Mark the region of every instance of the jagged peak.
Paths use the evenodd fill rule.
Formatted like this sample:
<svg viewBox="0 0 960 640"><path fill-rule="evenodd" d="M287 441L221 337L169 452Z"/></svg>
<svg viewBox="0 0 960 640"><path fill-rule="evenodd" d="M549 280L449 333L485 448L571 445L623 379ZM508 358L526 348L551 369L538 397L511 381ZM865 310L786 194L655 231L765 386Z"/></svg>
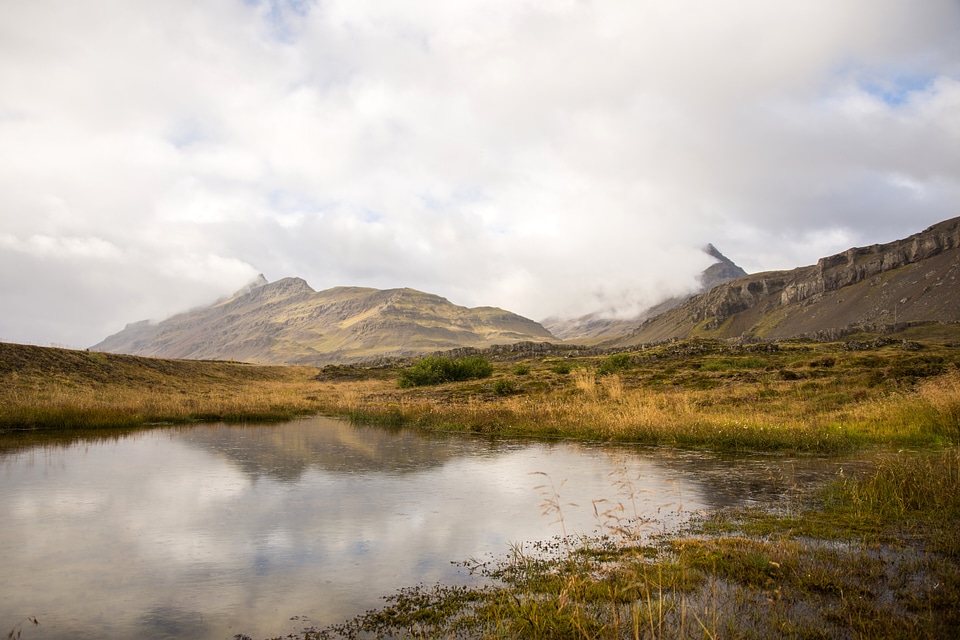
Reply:
<svg viewBox="0 0 960 640"><path fill-rule="evenodd" d="M726 264L732 265L736 266L734 262L724 255L716 246L709 242L704 248L703 246L703 251L709 255L717 260Z"/></svg>
<svg viewBox="0 0 960 640"><path fill-rule="evenodd" d="M724 255L710 242L703 248L704 252L718 260L701 273L699 277L703 290L709 290L718 285L731 280L747 275L745 271Z"/></svg>
<svg viewBox="0 0 960 640"><path fill-rule="evenodd" d="M297 277L286 277L271 283L266 284L261 288L271 291L281 291L291 293L302 291L306 292L315 293L315 292L304 279Z"/></svg>
<svg viewBox="0 0 960 640"><path fill-rule="evenodd" d="M218 303L245 295L268 284L268 281L262 273L257 276L257 277L250 281L238 290L228 297L222 298L218 302Z"/></svg>
<svg viewBox="0 0 960 640"><path fill-rule="evenodd" d="M226 304L251 297L287 297L304 293L316 293L304 279L296 277L287 277L270 283L261 273L259 276L228 298L217 304Z"/></svg>

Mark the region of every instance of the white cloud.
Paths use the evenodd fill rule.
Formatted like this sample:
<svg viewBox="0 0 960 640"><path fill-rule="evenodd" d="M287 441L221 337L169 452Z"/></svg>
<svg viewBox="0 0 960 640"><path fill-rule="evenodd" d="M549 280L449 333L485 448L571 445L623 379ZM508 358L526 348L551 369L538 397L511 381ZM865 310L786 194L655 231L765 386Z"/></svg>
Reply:
<svg viewBox="0 0 960 640"><path fill-rule="evenodd" d="M347 284L382 287L409 286L444 295L459 304L500 306L535 318L602 307L632 309L688 289L704 261L696 249L710 241L749 271L794 267L853 245L893 240L954 214L960 183L960 7L948 0L775 3L686 0L675 2L443 2L173 0L166 3L42 0L0 9L0 265L17 276L0 284L0 296L19 306L0 317L0 338L90 345L142 313L158 318L230 292L261 270L272 279L296 274L318 288Z"/></svg>

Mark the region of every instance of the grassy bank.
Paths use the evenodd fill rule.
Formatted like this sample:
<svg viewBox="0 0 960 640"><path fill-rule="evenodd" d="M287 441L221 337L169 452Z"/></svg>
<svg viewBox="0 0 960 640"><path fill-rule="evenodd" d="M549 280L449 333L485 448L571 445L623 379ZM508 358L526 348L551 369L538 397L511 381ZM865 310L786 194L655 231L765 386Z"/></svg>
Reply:
<svg viewBox="0 0 960 640"><path fill-rule="evenodd" d="M725 450L784 451L835 453L877 444L901 447L943 446L960 441L960 349L941 345L902 344L796 343L734 347L711 341L691 341L603 357L554 359L544 358L499 364L491 379L413 389L393 389L379 381L346 382L324 394L328 411L350 415L354 420L409 425L421 428L506 436L565 437L614 442L632 442Z"/></svg>
<svg viewBox="0 0 960 640"><path fill-rule="evenodd" d="M281 420L318 412L321 406L316 395L311 395L317 370L304 367L263 367L231 363L156 359L0 343L0 430L47 429L91 429L139 426L158 423L179 423L197 421L232 421Z"/></svg>
<svg viewBox="0 0 960 640"><path fill-rule="evenodd" d="M647 523L628 520L618 508L608 512L606 536L581 540L557 540L556 544L517 548L502 562L466 564L493 582L484 588L421 586L395 593L385 607L332 627L304 631L303 639L375 637L583 639L659 638L956 638L960 630L960 450L917 456L889 456L863 477L837 480L802 502L746 511L717 513L676 535L652 535Z"/></svg>
<svg viewBox="0 0 960 640"><path fill-rule="evenodd" d="M900 447L946 446L960 441L960 349L949 345L891 342L821 344L798 342L740 347L713 341L689 341L605 356L563 358L542 356L493 362L492 374L481 379L405 388L399 385L411 365L380 368L350 367L268 367L220 362L175 361L0 344L0 428L89 428L213 420L242 421L284 419L313 412L347 416L356 421L497 436L561 437L730 450L836 453L878 444Z"/></svg>

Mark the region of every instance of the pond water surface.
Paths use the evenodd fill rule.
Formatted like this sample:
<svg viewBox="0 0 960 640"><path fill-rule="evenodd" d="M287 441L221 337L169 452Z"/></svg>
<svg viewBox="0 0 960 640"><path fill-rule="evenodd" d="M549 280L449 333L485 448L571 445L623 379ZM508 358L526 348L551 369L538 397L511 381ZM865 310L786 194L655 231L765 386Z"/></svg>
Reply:
<svg viewBox="0 0 960 640"><path fill-rule="evenodd" d="M689 513L774 498L838 470L842 461L779 457L726 457L703 453L558 442L501 441L362 426L330 418L313 418L280 425L260 426L207 425L156 429L41 444L17 444L0 435L0 553L4 579L0 585L0 632L4 635L26 616L37 616L41 626L24 629L22 638L230 638L239 633L261 639L337 622L383 603L381 597L417 583L461 584L473 579L455 561L504 556L512 544L548 540L562 534L594 533L602 522L596 515L623 503L627 514L651 519L650 532L676 527ZM563 515L541 513L547 498L561 505Z"/></svg>

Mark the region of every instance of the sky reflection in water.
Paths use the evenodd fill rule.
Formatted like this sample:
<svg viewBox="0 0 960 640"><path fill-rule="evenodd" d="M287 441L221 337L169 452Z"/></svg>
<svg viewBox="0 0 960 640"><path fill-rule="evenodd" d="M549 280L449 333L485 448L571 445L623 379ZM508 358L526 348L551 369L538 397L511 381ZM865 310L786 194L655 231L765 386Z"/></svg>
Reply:
<svg viewBox="0 0 960 640"><path fill-rule="evenodd" d="M778 493L840 463L760 458L729 460L703 454L557 443L500 442L351 425L335 419L316 418L275 426L202 426L144 431L120 437L22 449L0 455L0 513L8 514L0 533L0 546L6 579L0 589L0 631L5 632L25 616L34 614L42 622L30 638L162 638L167 637L228 638L239 632L260 638L297 631L306 624L293 616L305 616L310 624L329 624L379 604L381 596L416 583L457 583L470 579L453 561L504 555L512 543L549 539L562 532L555 515L542 516L543 484L556 486L567 533L590 533L598 526L592 502L601 499L600 512L622 501L630 514L659 517L650 529L675 525L680 515ZM616 479L630 481L634 500L616 492Z"/></svg>

